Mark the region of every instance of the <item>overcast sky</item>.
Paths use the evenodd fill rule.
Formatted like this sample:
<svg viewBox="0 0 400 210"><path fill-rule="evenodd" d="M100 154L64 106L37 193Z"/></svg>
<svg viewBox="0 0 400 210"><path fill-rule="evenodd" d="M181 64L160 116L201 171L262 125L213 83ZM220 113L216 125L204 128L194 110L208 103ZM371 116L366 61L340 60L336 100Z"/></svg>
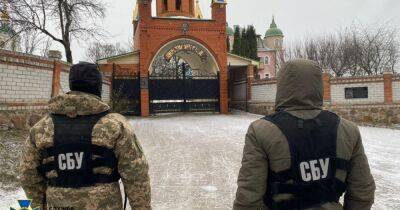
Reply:
<svg viewBox="0 0 400 210"><path fill-rule="evenodd" d="M309 36L313 36L320 34L328 33L337 29L352 25L354 23L360 23L369 25L378 24L389 22L393 25L400 27L400 0L227 0L228 4L227 12L228 14L228 22L230 26L237 25L245 26L250 24L255 26L258 34L264 34L268 28L274 14L279 28L283 30L287 42L291 42ZM107 15L101 24L110 34L110 37L105 40L105 42L116 43L127 43L132 34L132 12L137 0L105 0L108 5ZM85 60L85 52L87 43L82 42L81 44L73 43L74 62ZM211 18L210 0L200 0L201 7L206 18Z"/></svg>

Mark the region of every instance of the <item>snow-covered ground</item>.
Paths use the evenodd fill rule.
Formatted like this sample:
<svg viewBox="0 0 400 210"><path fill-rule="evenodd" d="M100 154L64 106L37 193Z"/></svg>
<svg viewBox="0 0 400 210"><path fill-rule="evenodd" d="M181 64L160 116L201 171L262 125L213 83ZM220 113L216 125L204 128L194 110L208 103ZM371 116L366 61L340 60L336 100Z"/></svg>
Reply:
<svg viewBox="0 0 400 210"><path fill-rule="evenodd" d="M169 115L146 118L133 118L131 122L144 149L150 165L152 188L152 201L153 209L177 210L182 209L231 209L236 190L236 180L241 160L245 134L249 124L261 116L242 113L237 113L232 115L186 114ZM374 209L400 209L400 158L400 130L360 127L361 132L364 139L364 144L377 185L376 198ZM16 192L4 192L0 191L0 209L7 209L12 205L16 207L15 200L19 198L23 198L23 194L20 190Z"/></svg>

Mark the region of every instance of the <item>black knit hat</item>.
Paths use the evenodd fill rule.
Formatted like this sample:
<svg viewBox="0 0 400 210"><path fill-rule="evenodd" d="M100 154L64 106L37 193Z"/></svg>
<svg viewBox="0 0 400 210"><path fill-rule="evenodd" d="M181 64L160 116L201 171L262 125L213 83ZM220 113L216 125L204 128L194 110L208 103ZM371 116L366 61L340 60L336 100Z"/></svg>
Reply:
<svg viewBox="0 0 400 210"><path fill-rule="evenodd" d="M72 66L70 71L69 78L69 84L71 91L79 91L89 93L101 97L102 87L102 75L98 69L97 65L92 63L82 62L80 63Z"/></svg>

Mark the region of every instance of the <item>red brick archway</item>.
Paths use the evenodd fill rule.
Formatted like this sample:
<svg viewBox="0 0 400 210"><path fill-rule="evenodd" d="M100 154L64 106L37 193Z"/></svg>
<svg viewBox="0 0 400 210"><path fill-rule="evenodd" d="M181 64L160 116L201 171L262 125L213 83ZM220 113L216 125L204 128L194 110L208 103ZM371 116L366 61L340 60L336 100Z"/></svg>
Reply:
<svg viewBox="0 0 400 210"><path fill-rule="evenodd" d="M212 58L212 61L216 64L217 68L217 71L220 72L223 67L224 66L220 66L220 62L217 61L215 52L210 48L207 45L206 47L206 43L202 43L201 40L197 40L195 37L187 36L179 36L177 37L171 38L171 39L162 44L156 53L152 54L153 55L151 59L150 58L150 62L148 65L150 70L152 63L153 65L154 60L160 53L164 48L171 44L182 42L193 43L199 45L204 49L206 50L208 55Z"/></svg>
<svg viewBox="0 0 400 210"><path fill-rule="evenodd" d="M142 116L149 116L149 96L148 85L149 69L153 58L157 53L165 44L177 39L185 38L193 40L204 46L214 57L218 66L220 75L220 109L221 113L228 113L228 85L227 62L226 29L226 3L212 3L212 20L199 19L171 18L151 17L151 0L139 1L139 9L140 19L137 24L135 32L135 48L140 51L140 60L141 94L141 112Z"/></svg>

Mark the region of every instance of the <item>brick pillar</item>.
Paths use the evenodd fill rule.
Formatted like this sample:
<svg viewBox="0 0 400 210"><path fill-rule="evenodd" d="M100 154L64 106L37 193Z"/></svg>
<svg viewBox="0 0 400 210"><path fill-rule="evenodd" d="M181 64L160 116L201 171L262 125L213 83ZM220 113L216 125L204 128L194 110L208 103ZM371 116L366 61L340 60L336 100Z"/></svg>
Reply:
<svg viewBox="0 0 400 210"><path fill-rule="evenodd" d="M223 24L225 28L226 26L226 3L218 3L220 2L213 1L211 6L212 10L212 19L216 21L219 24Z"/></svg>
<svg viewBox="0 0 400 210"><path fill-rule="evenodd" d="M252 94L252 83L254 79L254 66L252 65L248 65L247 68L247 88L246 88L247 90L246 97L247 95L246 99L248 103L252 98L251 96Z"/></svg>
<svg viewBox="0 0 400 210"><path fill-rule="evenodd" d="M149 80L148 75L141 75L140 80L140 88L141 88L140 92L141 98L140 97L141 107L141 116L144 117L148 117L150 114L150 104L149 93L148 84Z"/></svg>
<svg viewBox="0 0 400 210"><path fill-rule="evenodd" d="M146 22L150 20L151 20L152 17L151 12L152 14L152 10L151 6L152 0L141 0L139 3L139 10L140 18L141 22Z"/></svg>
<svg viewBox="0 0 400 210"><path fill-rule="evenodd" d="M229 110L228 93L228 74L227 67L224 68L226 69L221 69L220 74L220 113L223 114L228 114Z"/></svg>
<svg viewBox="0 0 400 210"><path fill-rule="evenodd" d="M324 93L323 98L325 102L330 102L331 100L331 82L330 80L331 76L329 72L329 70L324 70L323 75L323 86L324 90L323 95Z"/></svg>
<svg viewBox="0 0 400 210"><path fill-rule="evenodd" d="M384 72L383 76L384 82L384 100L386 104L393 104L393 73L390 71L386 71L388 72Z"/></svg>
<svg viewBox="0 0 400 210"><path fill-rule="evenodd" d="M60 78L61 76L61 71L62 65L58 60L54 61L53 70L52 84L52 88L51 97L53 97L58 96L61 88Z"/></svg>

